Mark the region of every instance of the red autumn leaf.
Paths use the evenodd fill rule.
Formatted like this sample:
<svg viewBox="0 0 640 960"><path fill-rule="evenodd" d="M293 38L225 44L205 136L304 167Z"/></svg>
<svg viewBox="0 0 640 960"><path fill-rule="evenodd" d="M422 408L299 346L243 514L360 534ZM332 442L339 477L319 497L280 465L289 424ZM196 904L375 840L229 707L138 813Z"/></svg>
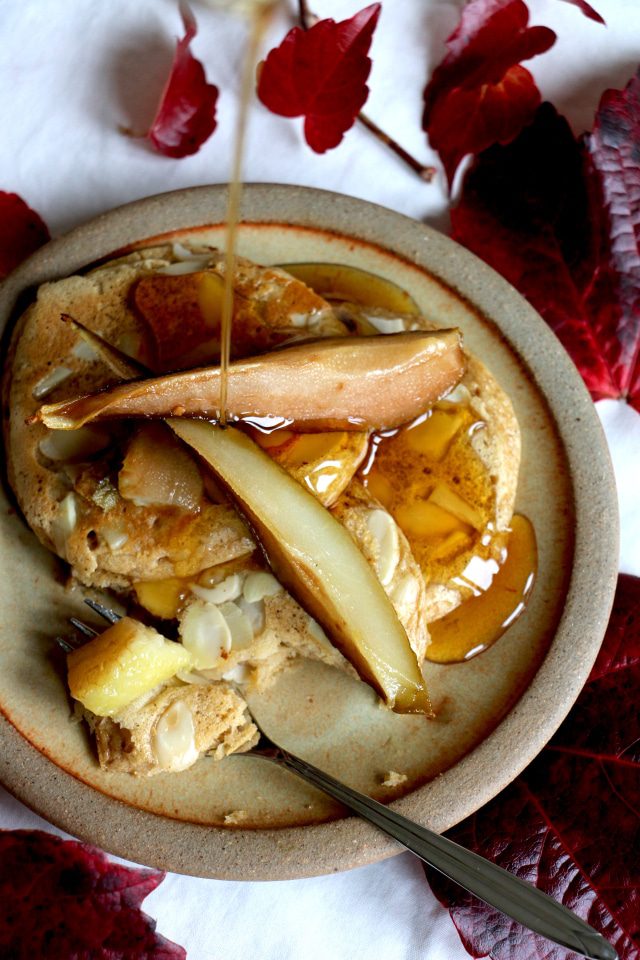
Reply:
<svg viewBox="0 0 640 960"><path fill-rule="evenodd" d="M258 97L267 108L276 114L288 117L304 116L304 135L309 146L319 154L337 146L355 121L368 96L369 90L366 84L371 68L371 61L368 54L381 7L379 3L373 3L348 19L337 23L332 19L321 20L305 31L298 27L293 28L278 47L271 51L261 66L257 90Z"/></svg>
<svg viewBox="0 0 640 960"><path fill-rule="evenodd" d="M625 92L606 94L587 151L575 139L566 121L548 104L541 105L532 124L509 145L491 147L476 159L465 180L461 202L451 213L453 236L484 259L520 290L551 326L578 367L594 399L623 397L640 410L639 356L640 346L640 158L637 113L640 108L640 82L634 79Z"/></svg>
<svg viewBox="0 0 640 960"><path fill-rule="evenodd" d="M0 279L6 276L25 259L50 239L48 228L36 212L29 208L25 202L16 194L0 191Z"/></svg>
<svg viewBox="0 0 640 960"><path fill-rule="evenodd" d="M500 82L495 84L486 84L479 88L457 88L435 102L430 114L429 135L431 146L438 151L450 184L461 160L469 153L478 153L496 143L508 143L533 119L541 98L532 76L523 66L515 65L508 70Z"/></svg>
<svg viewBox="0 0 640 960"><path fill-rule="evenodd" d="M166 157L181 158L196 153L216 128L216 105L219 91L217 87L207 82L203 65L191 54L190 45L197 32L197 25L193 13L185 0L180 1L180 10L185 30L185 37L177 41L176 51L170 74L161 98L158 109L147 136L155 148Z"/></svg>
<svg viewBox="0 0 640 960"><path fill-rule="evenodd" d="M586 142L597 177L592 194L591 219L600 225L600 257L591 287L585 298L591 324L619 393L628 397L636 409L640 408L640 69L624 91L609 90L604 93L599 106L593 132Z"/></svg>
<svg viewBox="0 0 640 960"><path fill-rule="evenodd" d="M563 1L576 6L589 18L601 24L605 25L605 21L599 13L585 0L565 0Z"/></svg>
<svg viewBox="0 0 640 960"><path fill-rule="evenodd" d="M450 184L462 157L480 152L495 142L508 143L530 122L540 101L540 95L531 76L519 63L549 49L555 41L556 33L545 27L528 27L529 12L523 0L472 0L464 7L458 26L446 41L448 52L441 64L437 67L424 93L423 127L433 148L440 153Z"/></svg>
<svg viewBox="0 0 640 960"><path fill-rule="evenodd" d="M640 695L640 578L621 575L606 639L584 690L565 723L536 761L505 792L449 833L458 842L495 861L565 904L605 936L616 949L621 960L639 960L640 951L640 716L637 706ZM577 956L528 931L434 873L428 871L429 882L442 903L448 907L466 950L474 957L489 957L493 960L566 960Z"/></svg>
<svg viewBox="0 0 640 960"><path fill-rule="evenodd" d="M155 933L155 921L140 911L140 903L165 878L162 872L124 867L112 862L97 848L74 841L68 841L41 831L0 831L0 956L23 960L46 958L50 960L186 960L184 949Z"/></svg>

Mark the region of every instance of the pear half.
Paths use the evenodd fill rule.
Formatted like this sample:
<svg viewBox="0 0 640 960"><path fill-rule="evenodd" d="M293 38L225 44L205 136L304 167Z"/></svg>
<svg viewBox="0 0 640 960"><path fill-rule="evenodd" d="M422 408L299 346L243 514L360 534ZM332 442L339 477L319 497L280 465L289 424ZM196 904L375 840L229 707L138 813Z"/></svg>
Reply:
<svg viewBox="0 0 640 960"><path fill-rule="evenodd" d="M319 502L248 437L235 428L221 428L205 422L174 419L168 421L175 433L207 462L219 477L254 530L278 579L322 626L365 681L371 685L395 712L432 714L429 698L419 664L395 611L367 561L346 530Z"/></svg>
<svg viewBox="0 0 640 960"><path fill-rule="evenodd" d="M230 419L275 417L294 423L299 432L392 428L411 421L456 386L465 371L465 359L458 329L431 331L415 331L384 336L323 338L272 351L265 355L232 362L228 370L227 413ZM40 407L32 419L55 429L74 429L98 419L118 417L201 417L211 420L219 418L221 374L220 367L209 367L116 385L94 394Z"/></svg>

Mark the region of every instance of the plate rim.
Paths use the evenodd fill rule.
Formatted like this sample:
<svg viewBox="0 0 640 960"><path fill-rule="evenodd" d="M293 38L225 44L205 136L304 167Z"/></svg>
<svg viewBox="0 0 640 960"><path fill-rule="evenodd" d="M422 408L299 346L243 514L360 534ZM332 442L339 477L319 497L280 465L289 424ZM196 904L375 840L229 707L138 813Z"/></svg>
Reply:
<svg viewBox="0 0 640 960"><path fill-rule="evenodd" d="M245 184L242 201L242 217L252 223L285 223L355 238L418 265L460 295L501 332L523 362L549 405L569 466L575 511L574 557L563 609L553 640L532 681L491 734L442 775L391 804L391 808L442 832L477 810L510 783L542 749L567 715L586 680L606 630L618 575L618 514L615 482L606 440L591 397L574 365L547 324L509 283L473 254L434 229L383 206L331 191L281 184ZM66 772L26 740L4 715L0 704L0 782L31 809L65 831L120 856L179 873L233 880L292 879L334 872L378 861L399 852L396 844L355 817L313 825L254 830L221 828L172 819L138 809L103 793ZM137 224L136 240L152 241L163 234L224 222L226 184L174 190L131 202L108 211L43 246L0 285L0 313L8 317L20 292L54 277L65 276L132 243L133 224ZM499 773L478 791L475 771L492 767L497 754L500 758ZM579 638L584 656L578 664L570 657L571 641ZM553 413L560 405L575 411L572 422L564 422ZM465 794L474 779L473 799L464 806L451 800ZM546 722L532 730L531 717L543 712ZM524 362L522 344L524 327L530 333ZM512 739L520 739L517 756L507 749ZM586 572L597 560L599 582ZM563 676L562 697L557 693L557 676ZM600 482L595 494L590 478L595 474ZM54 267L62 258L66 264L62 273ZM380 235L394 238L392 243L380 243ZM218 220L212 216L215 209L222 211ZM256 845L256 833L265 841Z"/></svg>

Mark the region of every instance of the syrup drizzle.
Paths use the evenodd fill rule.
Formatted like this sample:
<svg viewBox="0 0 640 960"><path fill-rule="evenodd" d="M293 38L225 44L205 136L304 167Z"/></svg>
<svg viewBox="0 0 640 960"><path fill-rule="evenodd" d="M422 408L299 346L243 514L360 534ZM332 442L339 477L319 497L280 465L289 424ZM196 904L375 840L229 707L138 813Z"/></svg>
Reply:
<svg viewBox="0 0 640 960"><path fill-rule="evenodd" d="M220 408L219 423L223 428L227 424L228 370L230 359L237 232L242 190L242 164L244 155L249 105L254 83L255 71L260 43L277 3L254 0L248 7L250 18L250 32L244 59L239 110L236 123L234 150L227 211L225 271L220 334Z"/></svg>
<svg viewBox="0 0 640 960"><path fill-rule="evenodd" d="M537 566L537 549L534 528L526 517L516 514L513 518L510 532L501 565L492 560L486 563L492 567L476 574L470 570L465 577L466 582L473 584L474 595L449 614L429 626L432 642L425 653L428 660L439 663L459 662L470 659L485 650L499 639L523 612L533 587Z"/></svg>

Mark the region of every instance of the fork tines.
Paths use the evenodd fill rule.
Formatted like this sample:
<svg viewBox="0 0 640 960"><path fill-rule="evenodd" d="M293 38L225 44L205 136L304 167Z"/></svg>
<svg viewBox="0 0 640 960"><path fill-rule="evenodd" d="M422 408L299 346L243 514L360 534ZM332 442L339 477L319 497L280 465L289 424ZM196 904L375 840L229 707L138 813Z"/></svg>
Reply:
<svg viewBox="0 0 640 960"><path fill-rule="evenodd" d="M111 609L107 607L95 600L90 598L85 598L84 602L96 613L111 624L114 624L120 620L121 616L117 614Z"/></svg>

